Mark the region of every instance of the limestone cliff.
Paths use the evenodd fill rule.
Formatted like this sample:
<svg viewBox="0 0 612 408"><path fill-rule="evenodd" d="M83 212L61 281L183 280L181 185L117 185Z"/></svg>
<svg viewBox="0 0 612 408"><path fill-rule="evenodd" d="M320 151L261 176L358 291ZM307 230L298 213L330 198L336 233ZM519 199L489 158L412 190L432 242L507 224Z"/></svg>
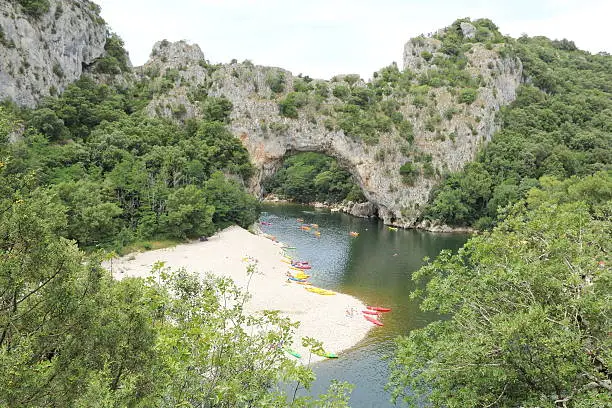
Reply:
<svg viewBox="0 0 612 408"><path fill-rule="evenodd" d="M86 0L48 0L48 8L45 2L34 3L27 8L22 7L21 2L14 0L1 0L0 5L0 100L9 99L20 105L32 107L45 96L60 93L66 86L80 77L85 67L103 54L107 36L106 25L99 15L99 7L93 3Z"/></svg>
<svg viewBox="0 0 612 408"><path fill-rule="evenodd" d="M458 170L473 159L480 145L489 140L496 129L495 116L500 107L513 101L523 71L520 61L504 52L504 44L469 43L465 48L462 73L474 86L470 93L452 86L420 86L441 69L436 63L443 64L448 55L440 51L446 32L440 31L437 38L419 37L408 42L404 50L405 78L412 78L403 92L400 85L380 84L389 70L382 70L373 82L383 91L382 101L394 100L401 118L411 123L414 140L404 139L393 125L376 133L376 141L366 140L342 129L342 111L347 105L341 94L348 88L355 96L373 87L354 76L337 77L327 81L295 77L289 72L279 68L256 66L249 62L210 65L196 44L160 42L155 45L149 62L139 69L143 78L159 91L148 106L149 113L181 119L202 116L202 101L209 97L226 97L233 103L233 110L230 127L247 148L258 171L250 186L254 193L261 193L261 181L277 169L288 154L304 151L316 151L330 155L351 172L372 206L367 206L386 223L407 227L414 226L431 190L443 172ZM295 97L303 98L296 112L282 114L282 104ZM413 164L414 171L409 181L400 171L406 163ZM465 38L472 38L475 30L471 24L464 22ZM411 93L413 89L420 92L424 88L425 94Z"/></svg>
<svg viewBox="0 0 612 408"><path fill-rule="evenodd" d="M49 8L24 10L19 0L0 1L0 97L8 98L21 105L33 106L45 96L58 92L93 66L99 81L127 86L136 80L151 99L146 108L149 114L181 120L202 117L211 98L227 98L233 105L229 127L246 147L257 170L249 188L260 195L262 180L275 172L287 155L302 151L316 151L332 156L354 176L370 204L355 206L354 212L360 216L377 215L386 223L406 227L415 226L432 189L446 172L458 170L474 158L480 146L488 141L496 130L495 114L500 107L512 101L522 76L522 66L493 24L487 21L476 26L468 21L459 21L429 37L420 36L409 41L404 48L404 70L394 65L381 69L368 84L356 75L337 76L327 81L295 76L280 68L257 66L248 61L214 65L209 63L198 46L182 42L161 41L155 44L149 62L130 73L129 59L122 52L120 40L109 35L95 5L86 0L49 0Z"/></svg>

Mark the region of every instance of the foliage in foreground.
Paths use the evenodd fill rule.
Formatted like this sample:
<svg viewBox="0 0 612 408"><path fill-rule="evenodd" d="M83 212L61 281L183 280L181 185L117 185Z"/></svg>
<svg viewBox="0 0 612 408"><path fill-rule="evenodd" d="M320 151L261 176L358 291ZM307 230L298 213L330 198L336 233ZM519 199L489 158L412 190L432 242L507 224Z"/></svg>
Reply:
<svg viewBox="0 0 612 408"><path fill-rule="evenodd" d="M334 382L330 393L316 401L304 396L289 402L278 386L281 382L297 381L308 386L314 378L310 370L290 360L279 345L289 343L294 325L273 311L250 317L243 312L245 297L230 280L199 277L181 270L172 273L159 264L150 279L128 278L116 282L101 266L98 259L88 257L78 249L75 243L57 235L67 224L66 210L47 190L39 189L30 194L15 194L0 201L0 407L92 406L169 407L283 407L346 406L350 386Z"/></svg>
<svg viewBox="0 0 612 408"><path fill-rule="evenodd" d="M602 172L583 179L572 178L561 182L548 178L541 179L542 190L531 190L525 200L511 208L506 219L491 232L473 238L455 255L443 253L434 261L417 272L415 279L428 281L421 308L450 316L448 320L438 321L399 339L390 384L396 398L403 398L414 406L459 407L524 406L553 407L603 407L612 404L612 386L610 382L612 339L610 335L612 308L612 276L609 268L612 185L611 173Z"/></svg>

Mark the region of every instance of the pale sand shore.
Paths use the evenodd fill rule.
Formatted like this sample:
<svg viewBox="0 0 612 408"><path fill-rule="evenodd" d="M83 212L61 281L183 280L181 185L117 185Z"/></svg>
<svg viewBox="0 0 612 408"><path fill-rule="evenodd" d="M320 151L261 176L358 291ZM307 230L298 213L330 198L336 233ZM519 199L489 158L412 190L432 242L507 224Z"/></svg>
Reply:
<svg viewBox="0 0 612 408"><path fill-rule="evenodd" d="M189 271L203 274L208 273L218 276L230 277L242 290L246 287L248 280L245 257L256 259L258 273L254 274L249 285L249 292L252 296L245 306L246 312L251 313L267 310L277 310L293 321L299 321L300 325L295 334L291 348L302 355L301 362L308 363L309 352L301 346L301 338L306 336L315 338L323 343L325 351L338 353L353 346L366 336L373 325L362 317L361 310L365 309L365 305L354 297L338 293L332 296L324 296L309 292L301 285L287 282L285 274L289 265L280 261L283 253L279 244L261 236L255 235L239 227L234 226L226 229L206 241L179 245L175 247L133 254L114 260L112 264L113 275L118 279L127 276L149 277L153 263L164 260L165 266L175 269L183 267ZM355 308L354 317L346 317L346 309ZM317 356L312 356L311 362L322 360ZM316 264L312 269L316 274Z"/></svg>

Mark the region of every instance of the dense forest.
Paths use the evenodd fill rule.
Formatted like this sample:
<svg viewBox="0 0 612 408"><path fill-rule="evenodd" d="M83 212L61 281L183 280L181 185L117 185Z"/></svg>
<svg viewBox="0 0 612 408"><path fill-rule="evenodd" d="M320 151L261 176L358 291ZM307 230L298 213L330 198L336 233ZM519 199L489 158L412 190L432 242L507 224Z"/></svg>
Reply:
<svg viewBox="0 0 612 408"><path fill-rule="evenodd" d="M453 225L472 225L478 228L487 228L494 224L500 208L518 201L533 187L538 185L538 179L543 176L552 176L562 179L575 175L586 176L600 170L609 169L612 163L612 57L604 54L594 55L577 49L570 40L552 41L544 37L524 37L517 39L505 38L506 42L523 63L525 83L519 87L516 101L499 112L501 129L481 151L476 160L459 173L446 175L446 179L434 192L432 201L425 211L425 217ZM454 37L444 36L444 44L461 40Z"/></svg>
<svg viewBox="0 0 612 408"><path fill-rule="evenodd" d="M207 106L216 113L203 120L194 120L181 125L164 119L148 117L143 111L145 91L136 87L120 90L110 86L96 84L90 77L84 77L69 87L60 97L50 98L35 110L20 110L8 105L1 108L4 125L0 154L4 158L1 176L4 199L8 200L25 199L31 194L45 194L66 209L67 222L62 235L77 242L83 248L108 248L118 250L134 242L165 239L180 240L209 234L226 225L237 224L246 227L254 222L258 213L258 202L244 191L243 182L252 172L248 154L239 141L228 130L225 123L232 107L222 98L207 98ZM8 144L7 136L11 129L23 129L23 135Z"/></svg>

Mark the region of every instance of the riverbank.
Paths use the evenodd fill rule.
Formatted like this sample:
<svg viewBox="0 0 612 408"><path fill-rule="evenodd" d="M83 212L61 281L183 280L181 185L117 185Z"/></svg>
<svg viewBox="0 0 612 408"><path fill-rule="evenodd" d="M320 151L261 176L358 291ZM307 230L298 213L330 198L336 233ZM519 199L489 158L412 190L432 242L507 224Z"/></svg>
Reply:
<svg viewBox="0 0 612 408"><path fill-rule="evenodd" d="M288 268L281 260L283 252L280 245L265 237L253 234L235 225L226 229L205 241L178 245L174 247L128 255L113 261L111 271L117 280L127 276L148 277L154 262L164 261L169 268L176 269L181 268L202 274L209 272L216 276L229 277L243 290L248 286L251 297L245 305L246 313L256 313L266 310L276 310L293 321L299 321L300 325L296 330L291 348L302 355L301 361L308 364L309 352L301 346L301 337L313 337L323 343L325 351L337 353L350 348L363 339L372 327L371 323L361 318L361 312L366 306L356 298L341 293L331 296L324 296L306 291L304 286L287 282L285 274ZM256 261L257 271L249 281L246 258ZM356 310L354 317L347 317L346 310L352 308ZM313 355L311 361L318 361L323 358Z"/></svg>

